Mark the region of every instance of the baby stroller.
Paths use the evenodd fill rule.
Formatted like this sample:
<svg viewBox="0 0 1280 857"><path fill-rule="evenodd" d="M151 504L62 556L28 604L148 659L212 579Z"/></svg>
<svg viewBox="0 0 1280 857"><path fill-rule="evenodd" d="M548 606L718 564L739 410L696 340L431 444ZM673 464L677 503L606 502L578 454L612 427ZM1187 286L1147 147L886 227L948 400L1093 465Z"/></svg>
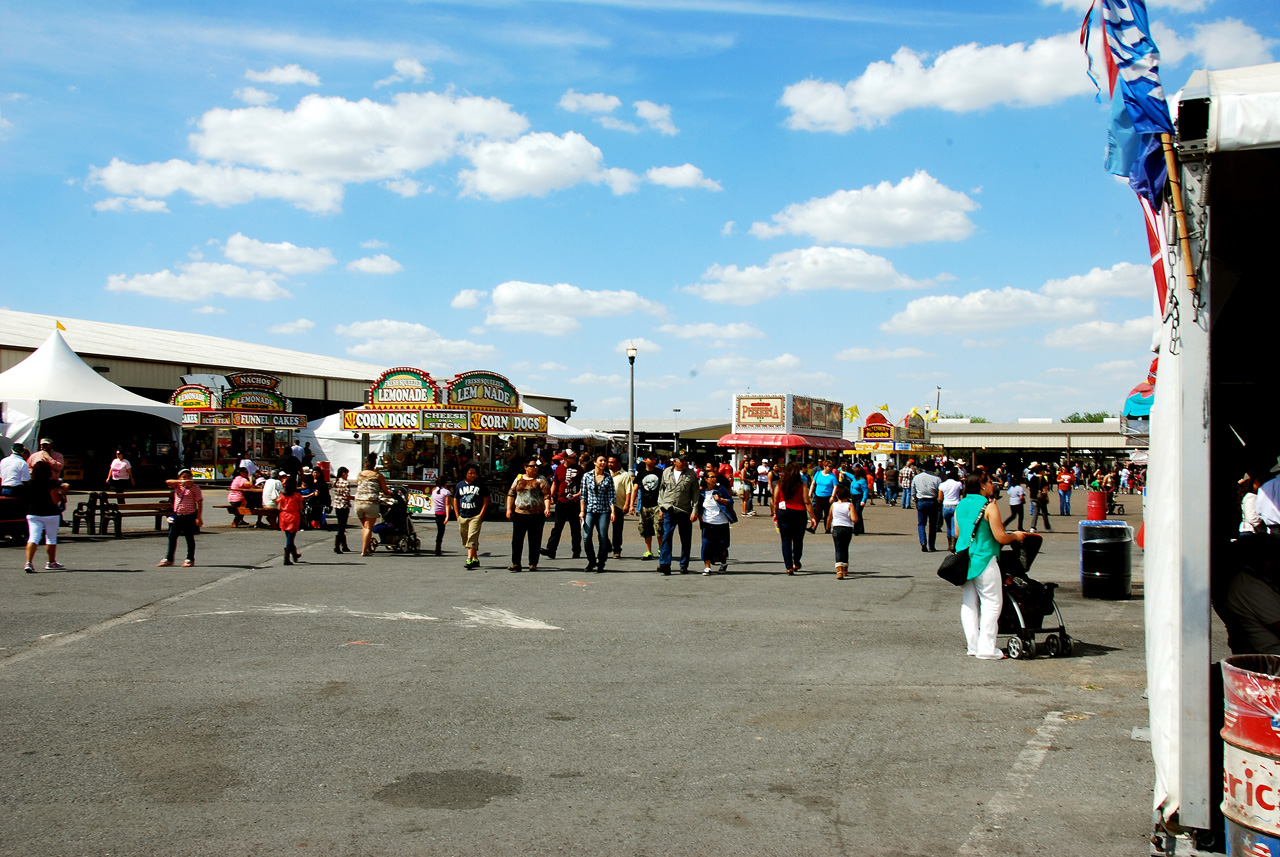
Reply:
<svg viewBox="0 0 1280 857"><path fill-rule="evenodd" d="M1043 651L1051 657L1069 656L1073 653L1074 641L1067 633L1055 599L1056 583L1040 583L1030 578L1027 573L1043 542L1042 536L1028 535L1023 542L1014 542L1011 550L1001 552L998 561L1002 578L1003 602L998 624L998 634L1008 636L1007 653L1011 659L1033 659L1037 653L1036 635L1044 635ZM1045 624L1046 617L1055 616L1057 624Z"/></svg>
<svg viewBox="0 0 1280 857"><path fill-rule="evenodd" d="M375 541L372 546L383 545L393 552L418 554L420 549L420 541L416 533L408 508L407 498L403 489L398 486L392 488L391 495L380 503L381 521L374 526Z"/></svg>

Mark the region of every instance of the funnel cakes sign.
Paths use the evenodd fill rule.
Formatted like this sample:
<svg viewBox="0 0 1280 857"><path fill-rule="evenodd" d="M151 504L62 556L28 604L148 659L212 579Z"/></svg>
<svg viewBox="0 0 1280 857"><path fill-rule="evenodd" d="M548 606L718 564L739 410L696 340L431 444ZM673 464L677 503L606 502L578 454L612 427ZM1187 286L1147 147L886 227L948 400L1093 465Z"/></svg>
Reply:
<svg viewBox="0 0 1280 857"><path fill-rule="evenodd" d="M367 407L375 409L393 409L402 410L412 408L432 407L441 404L441 392L439 387L429 374L418 369L407 367L400 367L387 370L381 375L370 388L367 395Z"/></svg>

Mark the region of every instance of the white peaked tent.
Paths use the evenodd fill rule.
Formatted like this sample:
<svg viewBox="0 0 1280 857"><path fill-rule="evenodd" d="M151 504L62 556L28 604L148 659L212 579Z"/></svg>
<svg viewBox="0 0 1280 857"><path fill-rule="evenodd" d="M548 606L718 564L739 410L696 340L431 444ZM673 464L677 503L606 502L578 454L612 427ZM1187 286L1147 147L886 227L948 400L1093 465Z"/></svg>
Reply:
<svg viewBox="0 0 1280 857"><path fill-rule="evenodd" d="M98 410L115 410L152 415L173 424L176 438L182 422L183 408L148 399L130 392L99 375L72 350L56 329L40 347L20 363L0 375L0 400L5 408L0 430L8 443L21 442L30 449L35 448L42 420L71 413Z"/></svg>

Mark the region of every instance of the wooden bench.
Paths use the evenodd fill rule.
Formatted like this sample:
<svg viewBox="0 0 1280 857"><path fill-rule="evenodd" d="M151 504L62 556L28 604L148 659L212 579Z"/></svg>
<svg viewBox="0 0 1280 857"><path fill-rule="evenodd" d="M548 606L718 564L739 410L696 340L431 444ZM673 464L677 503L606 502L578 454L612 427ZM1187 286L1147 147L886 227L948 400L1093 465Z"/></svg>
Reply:
<svg viewBox="0 0 1280 857"><path fill-rule="evenodd" d="M107 502L107 492L101 491L89 492L87 500L79 502L73 512L72 521L72 532L77 535L83 522L89 535L97 535L98 521L101 516L103 504Z"/></svg>
<svg viewBox="0 0 1280 857"><path fill-rule="evenodd" d="M115 495L116 500L108 499L113 495L103 492L106 499L100 505L100 528L104 534L107 530L108 520L114 524L114 535L117 539L122 536L122 520L127 517L154 517L154 529L159 532L162 528L162 520L173 513L172 492L164 491L130 491Z"/></svg>

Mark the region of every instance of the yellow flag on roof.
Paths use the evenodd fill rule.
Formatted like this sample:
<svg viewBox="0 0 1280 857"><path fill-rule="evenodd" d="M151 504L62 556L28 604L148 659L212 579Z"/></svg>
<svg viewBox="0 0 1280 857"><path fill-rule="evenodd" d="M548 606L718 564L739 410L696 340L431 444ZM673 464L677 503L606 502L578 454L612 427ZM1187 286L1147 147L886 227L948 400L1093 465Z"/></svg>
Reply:
<svg viewBox="0 0 1280 857"><path fill-rule="evenodd" d="M57 331L58 330L65 331L66 329L61 323L60 321L55 321Z"/></svg>
<svg viewBox="0 0 1280 857"><path fill-rule="evenodd" d="M889 412L889 405L886 403L879 406L878 410L884 411L885 413Z"/></svg>
<svg viewBox="0 0 1280 857"><path fill-rule="evenodd" d="M909 416L919 416L919 411L918 407L912 407L909 412Z"/></svg>
<svg viewBox="0 0 1280 857"><path fill-rule="evenodd" d="M939 411L935 409L926 412L925 417L927 421L931 421L936 422L939 416Z"/></svg>
<svg viewBox="0 0 1280 857"><path fill-rule="evenodd" d="M860 413L859 409L856 405L845 409L845 415L846 421L851 422L855 421L859 417Z"/></svg>

